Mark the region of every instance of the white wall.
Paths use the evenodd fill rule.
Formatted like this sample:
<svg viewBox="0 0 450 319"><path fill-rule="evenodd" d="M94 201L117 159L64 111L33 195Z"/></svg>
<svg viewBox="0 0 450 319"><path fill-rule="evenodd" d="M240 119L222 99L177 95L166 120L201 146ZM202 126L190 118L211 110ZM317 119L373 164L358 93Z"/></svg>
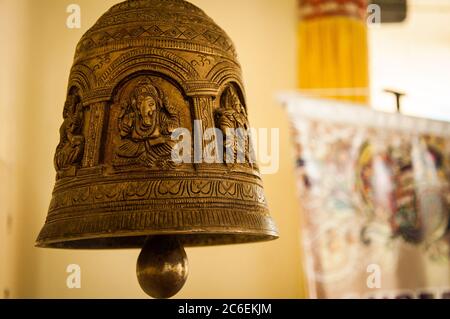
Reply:
<svg viewBox="0 0 450 319"><path fill-rule="evenodd" d="M450 120L450 0L412 0L407 21L401 24L384 25L370 29L370 48L372 103L375 108L391 111L395 110L395 101L393 96L382 92L386 88L392 88L404 92L408 95L403 99L403 110L407 114Z"/></svg>
<svg viewBox="0 0 450 319"><path fill-rule="evenodd" d="M26 14L22 14L25 10L25 0L0 1L0 298L8 298L17 294L17 258L19 251L18 246L19 212L16 206L19 198L17 178L18 172L17 155L20 132L19 122L20 114L19 106L23 101L24 86L22 81L25 75L25 70L21 62L24 58L25 53L23 37L26 31Z"/></svg>

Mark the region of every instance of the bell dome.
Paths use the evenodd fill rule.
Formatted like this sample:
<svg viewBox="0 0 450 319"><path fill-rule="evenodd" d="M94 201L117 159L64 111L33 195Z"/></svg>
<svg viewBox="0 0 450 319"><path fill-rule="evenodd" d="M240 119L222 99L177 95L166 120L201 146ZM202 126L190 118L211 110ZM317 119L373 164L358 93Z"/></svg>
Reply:
<svg viewBox="0 0 450 319"><path fill-rule="evenodd" d="M76 61L83 60L93 55L97 55L101 51L105 53L118 50L145 47L186 50L200 54L212 54L227 57L233 61L236 55L232 41L218 25L199 8L188 2L181 0L130 0L116 5L106 12L82 38L77 47L76 54Z"/></svg>

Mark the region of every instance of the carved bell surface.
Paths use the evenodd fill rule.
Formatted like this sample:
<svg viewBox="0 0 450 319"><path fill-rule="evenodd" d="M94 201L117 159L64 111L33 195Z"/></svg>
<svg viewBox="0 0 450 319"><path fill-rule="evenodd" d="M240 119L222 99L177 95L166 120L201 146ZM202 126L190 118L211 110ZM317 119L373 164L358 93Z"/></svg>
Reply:
<svg viewBox="0 0 450 319"><path fill-rule="evenodd" d="M54 159L57 178L46 222L37 239L37 247L77 249L143 248L137 266L138 279L143 289L154 297L170 297L182 287L187 276L187 260L183 247L255 242L275 239L279 236L269 213L258 168L252 159L250 143L241 143L231 132L245 132L249 126L241 71L232 42L222 29L199 8L183 0L131 0L117 4L104 14L79 42L70 74L59 144ZM214 154L212 162L204 154Z"/></svg>

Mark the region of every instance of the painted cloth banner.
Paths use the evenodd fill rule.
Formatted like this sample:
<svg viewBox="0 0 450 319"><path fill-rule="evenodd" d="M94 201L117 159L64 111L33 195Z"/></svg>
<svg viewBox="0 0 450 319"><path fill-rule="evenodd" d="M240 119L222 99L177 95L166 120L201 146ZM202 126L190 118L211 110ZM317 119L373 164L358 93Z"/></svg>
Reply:
<svg viewBox="0 0 450 319"><path fill-rule="evenodd" d="M282 97L291 118L296 149L297 178L302 210L304 251L310 298L450 298L449 229L450 193L450 124L442 122L379 112L364 107L329 101L304 98L295 94Z"/></svg>

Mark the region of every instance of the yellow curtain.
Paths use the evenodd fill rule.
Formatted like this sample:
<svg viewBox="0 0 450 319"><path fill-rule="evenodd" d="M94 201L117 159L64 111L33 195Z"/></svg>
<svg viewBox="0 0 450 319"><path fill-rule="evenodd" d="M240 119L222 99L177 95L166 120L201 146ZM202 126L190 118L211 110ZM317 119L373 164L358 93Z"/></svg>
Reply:
<svg viewBox="0 0 450 319"><path fill-rule="evenodd" d="M317 96L367 104L369 100L369 74L366 11L367 5L366 0L299 0L299 9L300 17L298 25L299 57L299 88L305 92Z"/></svg>

